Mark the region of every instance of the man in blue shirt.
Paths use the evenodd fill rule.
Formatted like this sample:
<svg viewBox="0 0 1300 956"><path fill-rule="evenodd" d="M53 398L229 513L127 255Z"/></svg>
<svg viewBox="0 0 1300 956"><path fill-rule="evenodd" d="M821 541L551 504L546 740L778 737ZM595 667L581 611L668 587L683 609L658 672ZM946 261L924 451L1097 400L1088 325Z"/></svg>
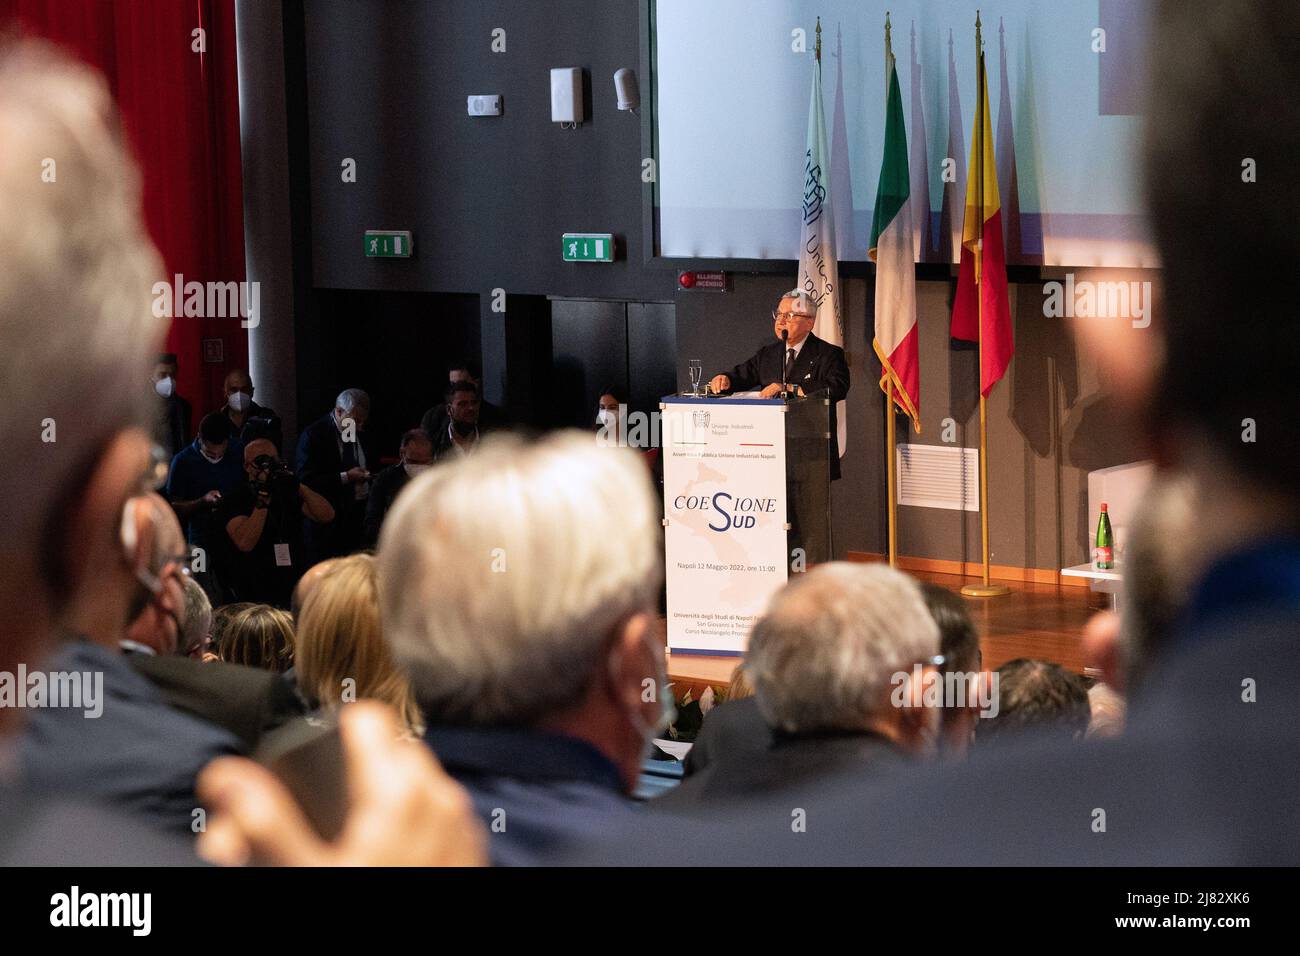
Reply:
<svg viewBox="0 0 1300 956"><path fill-rule="evenodd" d="M211 517L223 497L244 481L240 442L232 435L229 421L218 412L204 416L195 440L172 459L167 484L167 496L186 530L187 539L192 545L206 547L211 541Z"/></svg>
<svg viewBox="0 0 1300 956"><path fill-rule="evenodd" d="M190 547L203 549L205 562L201 565L196 562L192 571L211 596L224 597L224 536L213 533L214 516L224 497L243 484L245 476L242 464L242 445L232 433L230 421L221 413L210 413L201 420L198 437L172 458L165 494L183 525Z"/></svg>

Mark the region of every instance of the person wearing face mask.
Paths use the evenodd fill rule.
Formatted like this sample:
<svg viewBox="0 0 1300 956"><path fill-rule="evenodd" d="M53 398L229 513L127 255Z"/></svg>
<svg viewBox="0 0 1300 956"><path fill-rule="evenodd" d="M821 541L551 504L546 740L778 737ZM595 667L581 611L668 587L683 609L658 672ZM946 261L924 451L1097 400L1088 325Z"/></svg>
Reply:
<svg viewBox="0 0 1300 956"><path fill-rule="evenodd" d="M223 498L242 482L244 476L242 466L242 444L233 436L228 419L217 413L211 413L202 419L196 439L171 460L166 487L166 496L185 528L186 538L191 545L207 549L211 544L211 517Z"/></svg>
<svg viewBox="0 0 1300 956"><path fill-rule="evenodd" d="M255 388L248 373L241 369L234 369L227 373L223 382L223 393L226 402L216 411L227 420L231 427L231 435L238 438L245 444L257 437L269 438L277 447L282 447L282 423L279 415L272 409L256 402L254 396Z"/></svg>
<svg viewBox="0 0 1300 956"><path fill-rule="evenodd" d="M849 770L886 776L909 760L935 749L941 709L922 706L925 677L938 674L940 633L915 579L885 566L831 562L800 575L777 594L751 634L744 670L754 683L756 704L772 734L764 748L745 747L715 753L708 764L677 787L649 803L651 810L706 819L753 798L790 796L792 806L830 779ZM909 706L895 704L901 692Z"/></svg>
<svg viewBox="0 0 1300 956"><path fill-rule="evenodd" d="M624 421L628 407L625 392L613 386L603 388L598 399L595 427L598 444L604 447L626 445L636 448L640 453L657 488L662 491L663 473L660 449L649 445L649 436Z"/></svg>
<svg viewBox="0 0 1300 956"><path fill-rule="evenodd" d="M175 353L162 353L155 364L153 374L154 388L161 401L155 438L170 458L183 449L190 441L192 414L191 404L177 393L178 359Z"/></svg>
<svg viewBox="0 0 1300 956"><path fill-rule="evenodd" d="M383 522L396 497L409 481L433 466L433 446L429 436L419 427L403 433L400 445L400 462L386 469L374 480L367 503L364 527L364 545L372 549L377 543Z"/></svg>
<svg viewBox="0 0 1300 956"><path fill-rule="evenodd" d="M631 797L650 739L664 723L672 695L665 689L663 640L654 619L662 572L659 512L642 464L631 450L598 448L587 432L571 430L528 443L511 436L489 436L475 454L436 467L397 498L380 537L378 553L383 628L398 667L408 676L426 725L425 739L451 775L466 787L491 832L489 853L497 864L543 864L576 842L636 813Z"/></svg>

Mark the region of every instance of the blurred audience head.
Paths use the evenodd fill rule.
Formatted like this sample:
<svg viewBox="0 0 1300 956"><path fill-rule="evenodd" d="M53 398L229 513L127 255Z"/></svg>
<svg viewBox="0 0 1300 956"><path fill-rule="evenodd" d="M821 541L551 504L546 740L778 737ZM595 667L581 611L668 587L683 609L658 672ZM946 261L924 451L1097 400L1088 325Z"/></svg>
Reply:
<svg viewBox="0 0 1300 956"><path fill-rule="evenodd" d="M776 595L751 634L744 668L753 682L759 707L774 732L795 735L835 732L872 732L882 734L908 751L921 751L933 743L939 714L920 704L921 682L915 679L913 669L918 664L924 673L939 650L940 630L927 610L917 581L886 566L830 562L798 576ZM909 705L895 706L895 691L901 689Z"/></svg>
<svg viewBox="0 0 1300 956"><path fill-rule="evenodd" d="M754 696L754 689L743 662L736 665L731 674L727 697L728 702L740 700Z"/></svg>
<svg viewBox="0 0 1300 956"><path fill-rule="evenodd" d="M294 661L296 680L305 697L328 711L336 711L341 704L363 699L377 699L389 704L397 711L410 733L419 735L423 725L407 678L394 664L390 650L384 641L380 617L377 563L373 555L361 553L337 560L311 591L297 620Z"/></svg>
<svg viewBox="0 0 1300 956"><path fill-rule="evenodd" d="M181 621L181 639L178 644L177 654L199 660L208 649L213 622L213 610L209 598L201 586L190 575L183 575L182 582L184 593L184 603Z"/></svg>
<svg viewBox="0 0 1300 956"><path fill-rule="evenodd" d="M167 320L153 315L151 286L163 270L141 219L139 175L127 152L107 85L100 74L42 42L0 40L0 265L0 377L5 389L4 411L0 413L4 494L0 500L0 606L24 609L7 620L0 644L0 670L13 671L18 662L35 663L49 647L50 635L75 612L88 619L123 621L135 578L123 558L120 532L125 501L151 481L148 432L157 410L149 379ZM42 176L57 159L57 182ZM0 722L8 722L13 709L3 710Z"/></svg>
<svg viewBox="0 0 1300 956"><path fill-rule="evenodd" d="M585 433L560 431L531 444L510 436L487 439L478 454L434 469L411 482L398 497L380 536L379 565L385 635L410 679L429 724L528 727L579 736L600 750L620 769L629 788L635 780L646 741L663 718L663 648L651 627L662 574L658 509L644 466L635 454L597 449Z"/></svg>
<svg viewBox="0 0 1300 956"><path fill-rule="evenodd" d="M304 573L295 586L291 598L291 613L296 621L299 617L302 608L308 596L324 575L328 574L335 566L340 559L336 558L329 558L315 564Z"/></svg>
<svg viewBox="0 0 1300 956"><path fill-rule="evenodd" d="M1019 658L1008 662L998 669L999 705L996 715L979 721L977 739L980 744L1029 731L1054 734L1073 739L1083 738L1090 721L1090 707L1087 685L1082 677L1052 662Z"/></svg>
<svg viewBox="0 0 1300 956"><path fill-rule="evenodd" d="M1108 681L1130 696L1139 690L1190 598L1192 589L1210 559L1197 529L1200 513L1192 483L1181 476L1151 483L1129 527L1126 554L1115 673L1105 675Z"/></svg>
<svg viewBox="0 0 1300 956"><path fill-rule="evenodd" d="M124 510L121 531L122 542L136 576L136 586L128 609L124 635L125 640L160 655L183 653L180 649L184 631L185 592L184 583L187 579L184 570L188 556L184 536L174 512L161 496L152 493L131 499ZM116 636L109 632L90 632L89 636L105 644L116 644Z"/></svg>
<svg viewBox="0 0 1300 956"><path fill-rule="evenodd" d="M945 752L963 754L972 740L980 709L978 682L984 679L979 634L965 600L958 594L938 584L923 582L920 586L928 610L938 626L940 633L940 654L945 658L941 669L946 681L965 681L965 706L946 705L942 712L942 744Z"/></svg>
<svg viewBox="0 0 1300 956"><path fill-rule="evenodd" d="M294 624L288 612L263 604L253 604L234 614L223 626L216 651L220 661L281 673L294 665Z"/></svg>
<svg viewBox="0 0 1300 956"><path fill-rule="evenodd" d="M243 611L256 605L252 602L235 602L219 606L214 609L208 644L200 659L205 661L220 660L218 652L223 636L229 628L234 619Z"/></svg>
<svg viewBox="0 0 1300 956"><path fill-rule="evenodd" d="M1198 503L1197 542L1211 559L1249 546L1255 540L1300 532L1300 430L1293 426L1295 409L1300 407L1300 336L1296 335L1292 274L1300 253L1300 232L1294 225L1300 206L1300 178L1287 174L1264 179L1266 170L1290 170L1300 149L1300 105L1277 93L1300 85L1300 57L1295 56L1295 5L1278 0L1224 4L1206 0L1159 0L1154 9L1149 92L1143 127L1144 190L1161 267L1161 296L1149 327L1137 327L1127 318L1072 323L1082 351L1095 360L1121 415L1145 428L1161 481L1176 473L1192 478Z"/></svg>

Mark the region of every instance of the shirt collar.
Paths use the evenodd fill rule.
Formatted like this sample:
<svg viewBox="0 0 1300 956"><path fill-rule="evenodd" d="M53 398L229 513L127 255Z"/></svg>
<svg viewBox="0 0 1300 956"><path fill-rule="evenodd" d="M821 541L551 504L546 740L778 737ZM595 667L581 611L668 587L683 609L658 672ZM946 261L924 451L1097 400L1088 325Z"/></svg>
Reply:
<svg viewBox="0 0 1300 956"><path fill-rule="evenodd" d="M516 728L467 727L429 727L424 737L443 765L455 774L457 770L475 774L508 777L529 781L582 781L620 793L625 791L625 784L617 767L591 744L571 736Z"/></svg>

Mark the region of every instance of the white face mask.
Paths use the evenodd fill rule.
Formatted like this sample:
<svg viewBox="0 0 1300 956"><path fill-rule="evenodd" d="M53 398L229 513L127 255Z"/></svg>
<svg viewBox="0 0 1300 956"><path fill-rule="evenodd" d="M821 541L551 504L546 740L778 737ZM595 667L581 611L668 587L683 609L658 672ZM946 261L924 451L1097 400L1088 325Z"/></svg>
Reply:
<svg viewBox="0 0 1300 956"><path fill-rule="evenodd" d="M224 459L226 449L223 449L221 453L215 456L210 455L205 449L200 439L195 439L195 446L199 451L202 457L211 464L217 464Z"/></svg>
<svg viewBox="0 0 1300 956"><path fill-rule="evenodd" d="M237 391L229 395L228 400L228 405L233 411L241 413L248 409L251 403L251 397L245 393Z"/></svg>
<svg viewBox="0 0 1300 956"><path fill-rule="evenodd" d="M173 395L175 383L171 376L165 376L155 382L155 389L159 395L165 398Z"/></svg>
<svg viewBox="0 0 1300 956"><path fill-rule="evenodd" d="M642 738L647 748L653 739L663 732L670 724L676 712L676 707L666 673L663 668L663 658L652 643L650 638L642 638L645 645L652 657L657 660L657 668L655 693L659 706L655 724L648 724L640 708L635 708L626 715L634 728ZM609 676L612 683L617 685L620 662L615 658L611 658L609 664Z"/></svg>
<svg viewBox="0 0 1300 956"><path fill-rule="evenodd" d="M422 474L432 467L432 463L404 463L403 467L409 478L415 478Z"/></svg>

